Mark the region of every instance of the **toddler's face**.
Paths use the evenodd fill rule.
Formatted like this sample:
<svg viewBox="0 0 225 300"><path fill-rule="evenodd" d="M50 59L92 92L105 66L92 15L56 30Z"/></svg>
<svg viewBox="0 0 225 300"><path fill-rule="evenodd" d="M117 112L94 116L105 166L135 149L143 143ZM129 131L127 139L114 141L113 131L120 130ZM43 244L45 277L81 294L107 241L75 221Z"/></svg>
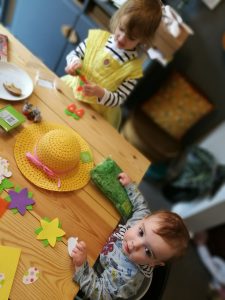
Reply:
<svg viewBox="0 0 225 300"><path fill-rule="evenodd" d="M136 37L128 37L126 33L126 16L125 16L121 18L120 22L116 28L114 37L117 47L117 48L121 49L130 50L136 49L134 48L140 43L140 39L139 39Z"/></svg>
<svg viewBox="0 0 225 300"><path fill-rule="evenodd" d="M170 245L167 244L159 235L154 232L158 225L157 220L158 216L153 216L144 219L140 221L136 224L126 231L122 245L123 251L129 258L132 262L139 264L147 264L151 266L160 265L164 265L165 261L172 257L174 252Z"/></svg>

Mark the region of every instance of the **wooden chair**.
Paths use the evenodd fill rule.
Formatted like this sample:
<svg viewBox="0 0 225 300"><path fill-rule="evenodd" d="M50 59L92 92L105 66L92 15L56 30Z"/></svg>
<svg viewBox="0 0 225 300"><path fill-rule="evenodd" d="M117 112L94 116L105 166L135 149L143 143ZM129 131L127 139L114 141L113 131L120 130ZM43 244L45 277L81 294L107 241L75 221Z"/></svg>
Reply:
<svg viewBox="0 0 225 300"><path fill-rule="evenodd" d="M136 147L153 162L169 160L176 158L183 148L193 144L205 134L204 129L204 124L210 117L214 109L214 105L199 91L183 76L174 69L161 84L160 88L143 103L135 108L131 113L121 130L121 132L128 141Z"/></svg>
<svg viewBox="0 0 225 300"><path fill-rule="evenodd" d="M148 278L145 279L140 289L138 294L133 297L128 299L129 300L159 300L162 298L167 282L169 274L170 267L168 263L166 266L160 267L156 267L153 272L153 278L151 284Z"/></svg>
<svg viewBox="0 0 225 300"><path fill-rule="evenodd" d="M169 135L162 129L150 118L143 112L141 108L138 108L132 113L130 117L125 123L121 131L121 133L125 138L148 158L152 162L157 162L166 161L175 158L180 152L182 148L181 143Z"/></svg>

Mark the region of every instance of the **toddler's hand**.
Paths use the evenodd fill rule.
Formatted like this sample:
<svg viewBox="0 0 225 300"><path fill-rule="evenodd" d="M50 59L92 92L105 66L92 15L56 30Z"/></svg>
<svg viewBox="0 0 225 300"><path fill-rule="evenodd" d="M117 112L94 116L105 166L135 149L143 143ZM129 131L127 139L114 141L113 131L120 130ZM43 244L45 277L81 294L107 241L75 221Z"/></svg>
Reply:
<svg viewBox="0 0 225 300"><path fill-rule="evenodd" d="M97 85L93 83L88 83L83 86L83 91L86 96L95 96L99 98L102 98L103 97L105 93L104 89Z"/></svg>
<svg viewBox="0 0 225 300"><path fill-rule="evenodd" d="M123 172L119 174L118 177L119 180L122 185L124 186L128 185L131 181L130 177L124 172Z"/></svg>
<svg viewBox="0 0 225 300"><path fill-rule="evenodd" d="M76 77L76 70L81 68L82 66L83 65L79 62L77 61L75 62L74 62L66 66L65 71L67 73L71 75L75 75Z"/></svg>
<svg viewBox="0 0 225 300"><path fill-rule="evenodd" d="M87 254L86 243L84 241L80 241L80 243L79 241L74 249L73 248L72 255L73 263L75 267L80 267L87 259Z"/></svg>

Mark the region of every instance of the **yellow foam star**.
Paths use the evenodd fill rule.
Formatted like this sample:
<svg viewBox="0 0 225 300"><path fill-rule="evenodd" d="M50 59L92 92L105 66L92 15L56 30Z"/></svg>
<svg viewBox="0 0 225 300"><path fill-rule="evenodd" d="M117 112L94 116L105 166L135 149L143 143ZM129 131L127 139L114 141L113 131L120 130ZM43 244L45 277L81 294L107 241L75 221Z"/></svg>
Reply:
<svg viewBox="0 0 225 300"><path fill-rule="evenodd" d="M40 222L42 227L42 231L37 235L37 239L42 240L43 240L47 239L49 243L52 247L54 247L56 242L57 237L61 237L61 236L65 235L65 233L62 229L58 227L59 225L59 220L60 219L56 218L55 219L49 222L48 222L43 219Z"/></svg>

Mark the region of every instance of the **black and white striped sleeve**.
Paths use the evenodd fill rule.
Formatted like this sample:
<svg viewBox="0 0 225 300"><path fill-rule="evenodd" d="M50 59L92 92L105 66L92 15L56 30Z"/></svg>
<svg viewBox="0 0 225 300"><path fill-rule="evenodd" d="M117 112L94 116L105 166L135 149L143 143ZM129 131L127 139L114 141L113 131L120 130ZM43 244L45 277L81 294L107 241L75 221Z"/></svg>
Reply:
<svg viewBox="0 0 225 300"><path fill-rule="evenodd" d="M69 65L74 62L76 61L83 60L85 55L86 47L86 40L82 41L76 48L77 49L72 50L66 57L67 65Z"/></svg>
<svg viewBox="0 0 225 300"><path fill-rule="evenodd" d="M121 106L126 100L129 95L132 91L136 85L138 81L137 79L129 79L131 80L127 80L122 83L115 92L111 92L105 89L105 93L103 97L100 99L98 99L98 103L105 106L112 107Z"/></svg>

